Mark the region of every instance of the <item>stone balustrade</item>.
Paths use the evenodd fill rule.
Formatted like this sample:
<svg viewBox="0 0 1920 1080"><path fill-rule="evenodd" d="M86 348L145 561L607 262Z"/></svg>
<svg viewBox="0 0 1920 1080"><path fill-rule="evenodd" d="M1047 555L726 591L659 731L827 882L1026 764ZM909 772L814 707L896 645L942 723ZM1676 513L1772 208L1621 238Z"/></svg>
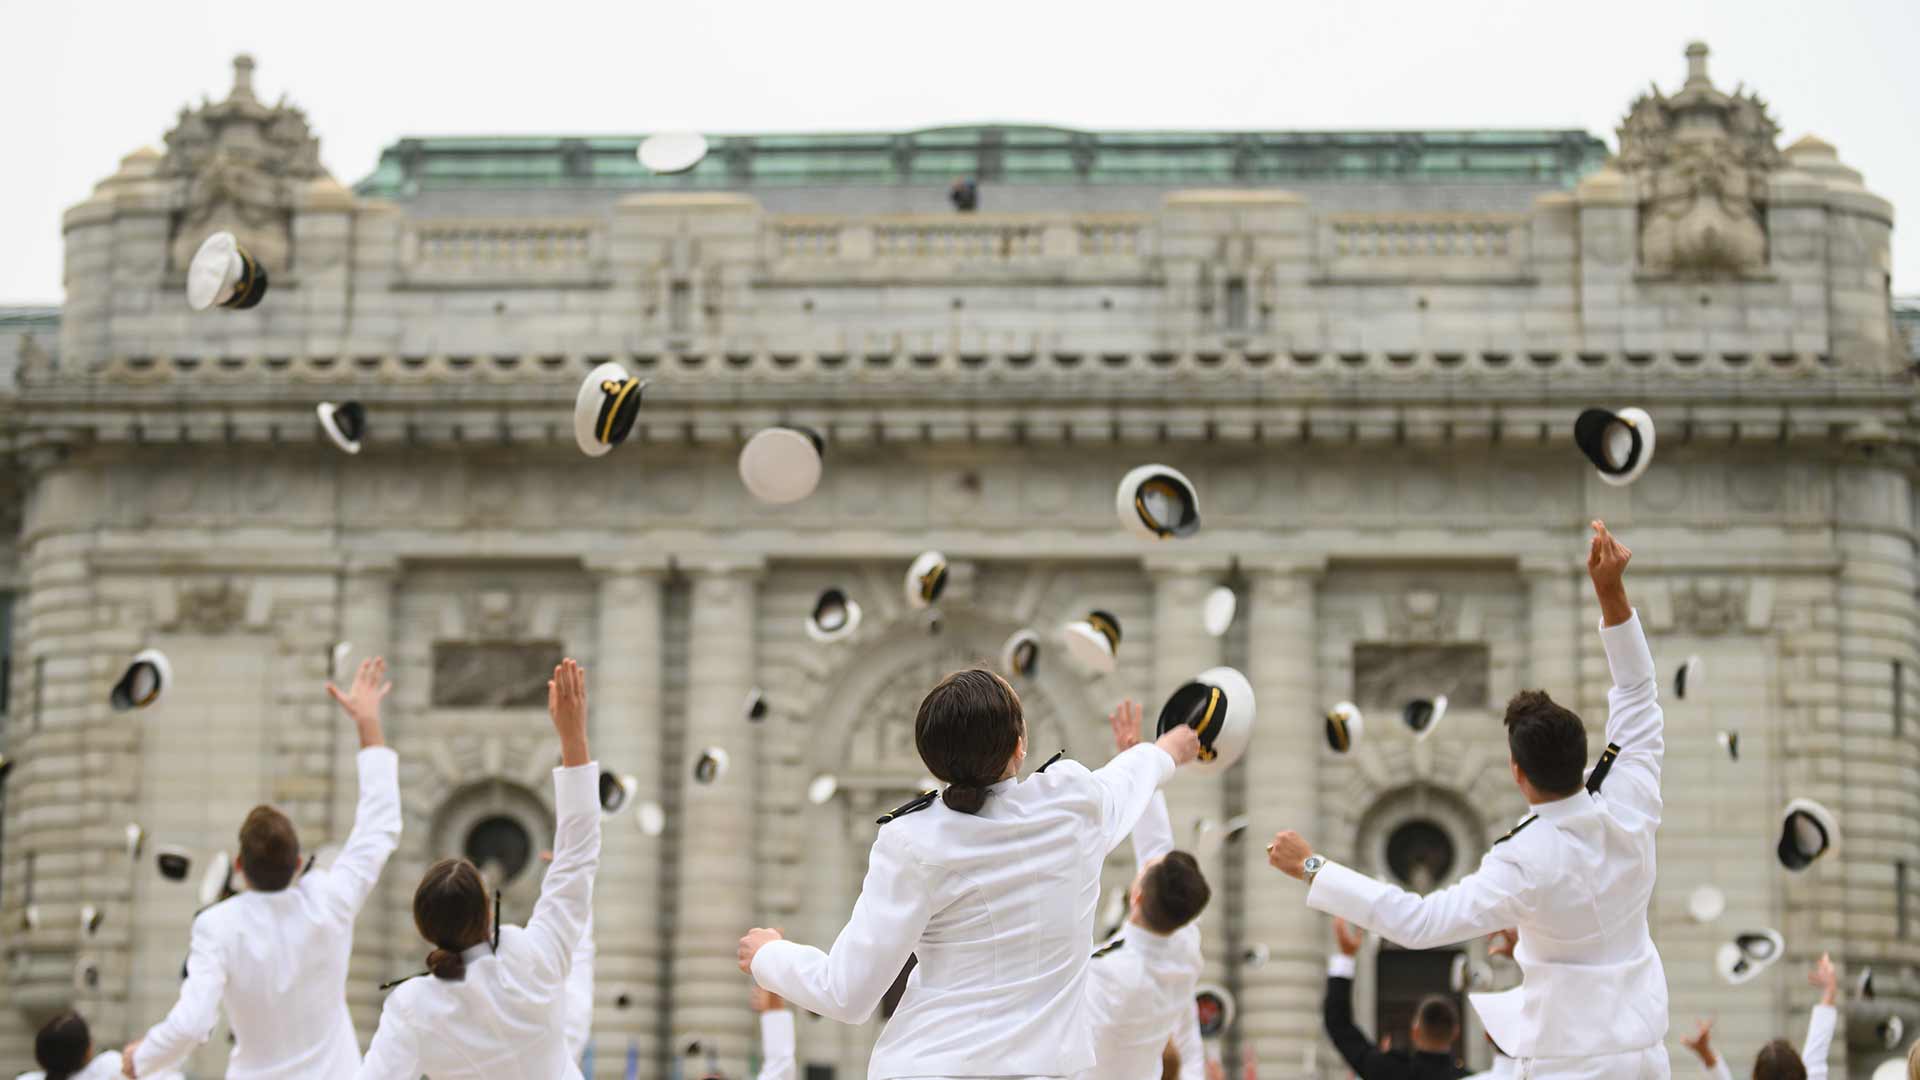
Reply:
<svg viewBox="0 0 1920 1080"><path fill-rule="evenodd" d="M1355 280L1388 277L1416 280L1519 276L1525 274L1529 257L1529 216L1503 213L1378 213L1328 215L1320 221L1319 244L1324 268L1332 278Z"/></svg>
<svg viewBox="0 0 1920 1080"><path fill-rule="evenodd" d="M498 282L583 280L590 277L605 247L603 222L592 219L428 219L408 222L403 241L403 264L408 282L416 284L455 284L465 281Z"/></svg>
<svg viewBox="0 0 1920 1080"><path fill-rule="evenodd" d="M1146 237L1152 226L1152 216L1140 214L1067 215L959 215L944 214L864 219L855 217L783 216L771 220L769 252L776 260L866 262L871 260L1007 262L1053 258L1140 258L1151 249Z"/></svg>

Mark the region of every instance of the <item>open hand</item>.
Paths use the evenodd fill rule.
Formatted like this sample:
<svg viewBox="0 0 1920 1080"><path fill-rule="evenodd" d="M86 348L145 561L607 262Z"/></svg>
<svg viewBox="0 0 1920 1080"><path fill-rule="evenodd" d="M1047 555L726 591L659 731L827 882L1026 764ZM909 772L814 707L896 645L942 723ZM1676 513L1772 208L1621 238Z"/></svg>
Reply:
<svg viewBox="0 0 1920 1080"><path fill-rule="evenodd" d="M1299 880L1305 880L1304 860L1313 853L1310 845L1296 832L1289 830L1277 833L1267 848L1270 866Z"/></svg>
<svg viewBox="0 0 1920 1080"><path fill-rule="evenodd" d="M1682 1043L1697 1055L1705 1066L1711 1070L1718 1062L1717 1056L1709 1041L1714 1020L1699 1020L1697 1035L1689 1038L1683 1036Z"/></svg>
<svg viewBox="0 0 1920 1080"><path fill-rule="evenodd" d="M750 975L752 962L760 949L769 942L783 939L783 934L779 929L753 928L739 940L737 952L738 967L742 972Z"/></svg>
<svg viewBox="0 0 1920 1080"><path fill-rule="evenodd" d="M1823 991L1823 1004L1831 1006L1836 1003L1838 992L1838 976L1828 953L1823 953L1808 975L1809 984Z"/></svg>
<svg viewBox="0 0 1920 1080"><path fill-rule="evenodd" d="M587 716L587 698L584 669L573 659L568 658L555 668L553 676L548 685L550 718L562 748L562 764L568 768L587 764L590 760L586 730Z"/></svg>
<svg viewBox="0 0 1920 1080"><path fill-rule="evenodd" d="M327 692L343 709L355 723L359 731L363 748L382 745L381 702L392 689L392 683L386 679L386 666L383 657L374 657L361 663L348 691L344 693L330 681L326 685Z"/></svg>
<svg viewBox="0 0 1920 1080"><path fill-rule="evenodd" d="M1342 918L1336 916L1333 921L1333 930L1338 949L1344 955L1351 957L1357 955L1363 941L1363 932L1354 928Z"/></svg>
<svg viewBox="0 0 1920 1080"><path fill-rule="evenodd" d="M1116 746L1116 753L1125 751L1140 742L1142 710L1140 704L1129 699L1125 699L1109 714L1109 720Z"/></svg>

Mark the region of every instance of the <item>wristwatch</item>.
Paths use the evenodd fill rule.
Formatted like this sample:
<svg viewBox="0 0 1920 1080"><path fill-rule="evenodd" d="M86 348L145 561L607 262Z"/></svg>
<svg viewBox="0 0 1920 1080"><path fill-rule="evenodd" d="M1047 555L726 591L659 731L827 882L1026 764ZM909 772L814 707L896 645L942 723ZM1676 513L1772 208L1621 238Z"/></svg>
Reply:
<svg viewBox="0 0 1920 1080"><path fill-rule="evenodd" d="M1327 861L1324 856L1317 854L1310 854L1303 862L1303 873L1304 879L1310 886L1317 873L1323 868Z"/></svg>

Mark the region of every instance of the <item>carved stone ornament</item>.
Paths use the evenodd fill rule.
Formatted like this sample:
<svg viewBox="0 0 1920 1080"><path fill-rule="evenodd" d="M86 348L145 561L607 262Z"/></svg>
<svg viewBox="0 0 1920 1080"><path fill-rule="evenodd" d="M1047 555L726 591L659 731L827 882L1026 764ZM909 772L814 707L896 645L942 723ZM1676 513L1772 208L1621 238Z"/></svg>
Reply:
<svg viewBox="0 0 1920 1080"><path fill-rule="evenodd" d="M311 132L303 112L282 101L270 107L256 99L252 85L253 59L243 53L234 60L234 85L225 101L182 110L176 127L165 136L167 151L160 172L185 181L185 199L169 249L173 269L182 271L206 236L216 231L228 230L273 273L287 267L290 245L290 210L306 183L326 175L319 161L317 138Z"/></svg>
<svg viewBox="0 0 1920 1080"><path fill-rule="evenodd" d="M176 624L186 629L209 634L225 633L245 618L248 597L243 589L226 580L208 581L183 582L179 587L176 600Z"/></svg>
<svg viewBox="0 0 1920 1080"><path fill-rule="evenodd" d="M1640 199L1640 252L1643 268L1657 274L1715 277L1758 271L1766 266L1768 251L1763 213L1769 174L1782 166L1783 158L1775 144L1779 131L1759 96L1736 87L1731 96L1716 89L1706 73L1707 46L1697 42L1687 47L1688 77L1682 88L1670 98L1655 87L1635 101L1617 132L1620 150L1615 167L1635 179Z"/></svg>
<svg viewBox="0 0 1920 1080"><path fill-rule="evenodd" d="M1721 577L1701 577L1690 580L1675 581L1671 589L1671 605L1674 624L1684 632L1702 636L1709 636L1744 630L1748 615L1748 590L1745 582Z"/></svg>

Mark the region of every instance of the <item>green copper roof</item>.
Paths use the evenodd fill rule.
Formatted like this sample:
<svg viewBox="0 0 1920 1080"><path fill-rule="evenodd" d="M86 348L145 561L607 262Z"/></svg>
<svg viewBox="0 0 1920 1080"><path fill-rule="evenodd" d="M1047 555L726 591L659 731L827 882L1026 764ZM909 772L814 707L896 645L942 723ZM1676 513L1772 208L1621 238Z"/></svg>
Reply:
<svg viewBox="0 0 1920 1080"><path fill-rule="evenodd" d="M960 175L987 183L1220 185L1353 180L1401 182L1489 179L1569 186L1604 162L1609 153L1603 141L1581 130L1377 132L1090 132L1051 127L991 125L942 128L904 133L781 134L709 136L709 155L686 175L651 176L635 159L641 136L405 138L385 150L375 171L355 187L363 195L404 197L428 190L491 188L719 189L775 185L865 185L945 183Z"/></svg>

